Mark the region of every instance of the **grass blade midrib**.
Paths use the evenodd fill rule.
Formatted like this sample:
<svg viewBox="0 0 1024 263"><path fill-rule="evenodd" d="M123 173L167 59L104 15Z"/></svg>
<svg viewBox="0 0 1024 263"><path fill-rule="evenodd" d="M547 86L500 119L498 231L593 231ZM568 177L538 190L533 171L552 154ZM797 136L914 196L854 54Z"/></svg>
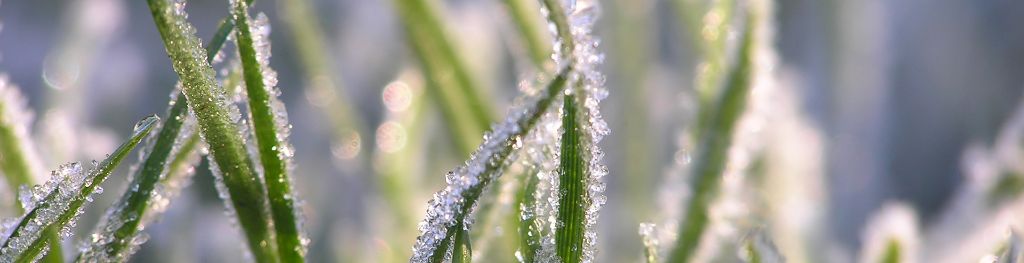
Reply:
<svg viewBox="0 0 1024 263"><path fill-rule="evenodd" d="M228 115L226 99L215 95L219 87L214 78L214 71L206 59L207 55L201 47L192 27L166 0L147 0L155 23L172 62L173 67L183 84L183 91L200 127L200 132L209 146L211 160L216 163L222 173L221 178L227 189L239 223L246 235L249 247L257 262L278 262L275 237L269 228L273 225L263 183L255 174L253 162L248 155L238 129Z"/></svg>
<svg viewBox="0 0 1024 263"><path fill-rule="evenodd" d="M235 18L237 42L245 80L246 92L249 99L249 111L252 121L253 131L256 137L260 160L263 166L264 178L268 196L278 244L278 252L282 262L299 262L304 260L304 253L300 235L294 202L294 195L289 176L286 158L290 158L281 151L291 146L281 144L285 135L278 130L279 125L288 125L275 123L282 120L276 119L274 109L270 104L275 100L268 91L274 87L265 87L264 72L266 70L258 59L248 12L248 6L242 1L233 1L232 13Z"/></svg>

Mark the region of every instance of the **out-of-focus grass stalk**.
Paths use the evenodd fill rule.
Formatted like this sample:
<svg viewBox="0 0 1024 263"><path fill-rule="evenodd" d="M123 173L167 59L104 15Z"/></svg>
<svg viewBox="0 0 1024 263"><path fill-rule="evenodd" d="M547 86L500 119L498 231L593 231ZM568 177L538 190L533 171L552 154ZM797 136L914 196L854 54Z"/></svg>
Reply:
<svg viewBox="0 0 1024 263"><path fill-rule="evenodd" d="M282 129L278 127L288 127L287 119L281 117L284 109L274 105L276 101L276 87L269 86L268 82L277 83L276 79L269 80L265 78L277 78L266 72L272 70L266 67L270 57L256 57L269 55L269 49L266 53L258 54L256 38L254 31L255 22L249 18L248 5L243 0L233 0L231 13L235 20L237 45L242 65L250 114L258 150L272 215L276 237L278 252L282 262L299 262L304 261L305 250L299 228L295 204L296 197L291 184L289 163L292 157L291 146L287 144L288 128Z"/></svg>
<svg viewBox="0 0 1024 263"><path fill-rule="evenodd" d="M323 31L318 22L316 12L311 8L308 0L288 0L278 1L279 10L283 11L282 17L292 36L303 72L306 84L306 93L313 105L318 107L331 125L336 147L341 147L340 158L345 159L350 159L366 155L360 154L364 149L362 138L369 138L361 135L368 133L367 126L363 120L357 117L357 112L344 92L339 93L341 80L329 59L334 57L326 46L327 42L324 37Z"/></svg>
<svg viewBox="0 0 1024 263"><path fill-rule="evenodd" d="M684 207L685 215L680 225L676 244L669 254L668 262L690 262L708 225L710 205L717 197L728 156L728 150L731 144L735 127L739 118L745 110L746 102L751 85L751 77L754 43L754 18L749 16L747 26L744 30L738 55L735 64L729 73L728 80L716 102L710 110L707 131L703 132L699 144L697 158L694 163L689 186L691 194Z"/></svg>
<svg viewBox="0 0 1024 263"><path fill-rule="evenodd" d="M438 104L451 130L452 140L465 158L469 156L479 142L479 135L488 130L494 115L489 103L459 55L453 46L438 14L436 2L432 0L392 0L404 29L406 38L419 62L428 82L428 93Z"/></svg>
<svg viewBox="0 0 1024 263"><path fill-rule="evenodd" d="M14 262L34 262L38 256L46 251L50 242L57 241L49 237L63 231L67 225L75 220L80 214L83 206L87 201L91 201L91 196L113 171L123 159L156 125L159 120L157 116L150 116L137 123L129 139L122 144L104 160L90 170L84 178L80 189L76 189L63 211L56 215L48 215L45 211L50 206L56 206L64 200L56 200L48 198L58 196L57 191L66 190L56 186L44 199L38 201L37 205L22 218L6 240L3 246L7 250L11 245L22 246L26 244L12 244L16 242L23 242L27 240L17 240L19 236L25 235L22 231L44 231L42 237L32 240L22 252L14 257ZM45 220L50 222L40 223Z"/></svg>
<svg viewBox="0 0 1024 263"><path fill-rule="evenodd" d="M505 5L512 20L520 34L523 45L527 52L531 61L536 68L543 71L546 67L545 64L549 63L550 59L550 41L546 40L540 17L536 15L538 8L535 0L502 0Z"/></svg>
<svg viewBox="0 0 1024 263"><path fill-rule="evenodd" d="M278 258L274 236L270 229L273 225L263 183L255 173L253 161L249 158L237 126L231 119L227 107L230 103L225 97L216 95L222 92L214 79L214 71L206 59L207 54L195 36L195 29L186 21L183 10L179 10L175 3L164 0L147 0L148 4L163 42L183 85L183 92L187 97L187 101L200 126L200 131L209 146L210 154L222 173L222 179L227 189L238 220L246 235L250 249L258 262L277 262Z"/></svg>
<svg viewBox="0 0 1024 263"><path fill-rule="evenodd" d="M698 103L697 118L695 128L692 132L695 139L699 140L708 127L712 113L710 109L716 101L718 95L721 91L721 86L726 68L727 39L730 28L730 23L734 14L734 0L713 0L707 7L697 1L685 0L674 0L673 3L684 30L683 35L687 35L699 53L700 61L695 81Z"/></svg>
<svg viewBox="0 0 1024 263"><path fill-rule="evenodd" d="M31 143L32 141L28 134L28 129L30 121L27 115L23 99L16 86L10 84L6 76L0 76L0 168L12 193L17 193L22 185L30 187L36 184L35 180L42 169L40 159ZM59 237L54 233L50 233L45 237L51 240L48 254L41 261L48 263L58 263L63 262L61 245ZM15 207L19 214L24 212L19 198L15 198Z"/></svg>

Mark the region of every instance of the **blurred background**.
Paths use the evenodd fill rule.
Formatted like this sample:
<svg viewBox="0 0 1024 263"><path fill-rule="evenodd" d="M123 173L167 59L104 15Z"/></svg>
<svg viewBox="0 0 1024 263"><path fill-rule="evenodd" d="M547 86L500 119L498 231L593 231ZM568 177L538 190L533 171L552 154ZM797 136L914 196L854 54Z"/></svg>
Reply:
<svg viewBox="0 0 1024 263"><path fill-rule="evenodd" d="M991 145L1021 100L1024 73L1024 0L907 0L903 1L779 0L775 2L775 40L778 81L795 92L796 110L821 137L820 151L809 153L821 160L822 202L826 231L834 240L828 249L850 256L861 248L861 233L869 217L888 200L906 201L916 209L924 228L937 221L966 179L961 159L969 145ZM424 85L391 1L307 0L323 38L323 58L332 84L329 90L345 100L357 122L364 123L356 143L365 150L354 157L332 139L333 127L323 120L331 117L318 105L325 94L313 92L299 52L307 47L297 43L282 8L294 0L258 0L253 9L267 13L272 25L273 57L270 64L279 74L279 85L293 125L291 141L296 150L294 179L305 206L307 227L313 240L309 260L315 262L399 262L407 259L386 256L409 250L417 233L389 228L375 177L395 162L381 161L379 152L390 153L412 147L403 176L416 183L406 194L411 205L397 209L417 223L431 194L443 187L443 174L466 159L449 138L435 106L413 107L416 126L392 127L408 114L388 107L386 87L399 85L416 101ZM4 1L0 6L0 69L25 93L36 118L31 132L51 169L64 162L102 159L129 131L129 125L148 114L165 114L168 97L177 79L144 1L110 0ZM636 225L655 217L658 190L677 158L679 130L687 125L684 112L693 108L691 95L699 57L668 0L601 0L602 14L596 30L607 56L604 65L610 95L603 108L613 134L602 142L609 168L607 202L600 219L600 261L627 262L638 260L642 249ZM438 5L449 35L497 111L501 114L517 93L518 82L530 75L529 62L503 1L444 0ZM244 248L215 191L204 160L189 186L162 220L147 229L152 238L133 259L138 262L236 262ZM189 20L197 27L200 38L209 40L219 20L227 14L227 1L197 0L188 1ZM108 180L108 189L79 225L90 227L127 182L124 168Z"/></svg>

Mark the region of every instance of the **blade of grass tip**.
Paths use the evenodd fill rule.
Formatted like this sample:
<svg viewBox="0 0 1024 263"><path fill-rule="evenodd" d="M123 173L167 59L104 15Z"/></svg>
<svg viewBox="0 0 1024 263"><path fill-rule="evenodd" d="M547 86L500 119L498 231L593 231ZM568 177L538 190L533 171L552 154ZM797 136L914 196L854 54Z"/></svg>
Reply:
<svg viewBox="0 0 1024 263"><path fill-rule="evenodd" d="M249 112L254 130L265 179L278 245L279 256L283 262L300 262L304 260L307 240L300 231L299 212L295 204L297 197L292 188L291 170L293 153L292 147L287 140L290 130L284 105L277 97L281 91L275 86L277 82L276 74L269 66L270 58L269 23L262 13L254 20L249 20L248 5L239 0L231 0L232 14L235 18L237 42L245 79L246 91L249 101Z"/></svg>
<svg viewBox="0 0 1024 263"><path fill-rule="evenodd" d="M202 137L209 147L211 160L211 168L225 191L221 191L222 197L229 201L237 219L246 236L248 245L257 262L277 262L278 258L275 238L270 229L273 225L265 187L254 169L254 164L248 154L240 132L234 121L240 119L239 113L228 110L231 105L214 79L214 71L206 60L209 56L201 47L194 28L185 18L184 3L164 0L147 0L148 4L173 66L183 85L183 91L190 109L197 119Z"/></svg>
<svg viewBox="0 0 1024 263"><path fill-rule="evenodd" d="M68 237L71 233L70 226L74 226L74 222L83 211L84 202L91 202L94 192L103 192L99 186L117 166L120 162L153 128L160 118L154 116L150 116L137 123L130 138L120 146L103 161L97 164L87 172L83 172L80 164L74 163L62 166L51 175L51 180L44 186L36 187L26 201L32 207L21 219L11 232L0 250L0 262L33 262L46 252L51 239L45 238L40 238L44 232L51 231L59 233L61 237Z"/></svg>
<svg viewBox="0 0 1024 263"><path fill-rule="evenodd" d="M727 159L727 153L732 141L733 131L739 117L743 113L750 88L753 45L753 27L748 24L743 33L741 45L735 66L729 73L727 85L714 107L710 116L708 130L704 132L698 148L699 152L693 168L693 177L690 185L692 194L685 206L685 216L681 223L677 242L669 257L669 262L689 262L695 251L708 223L708 208L717 195Z"/></svg>
<svg viewBox="0 0 1024 263"><path fill-rule="evenodd" d="M5 177L11 193L18 193L21 186L29 187L35 185L36 177L43 169L42 165L28 132L28 128L31 121L31 114L26 109L25 100L16 86L10 83L6 75L0 75L0 170ZM45 237L51 239L49 252L41 261L48 263L58 263L63 262L63 255L60 240L56 233L44 233ZM20 198L16 198L15 207L19 213L24 213L23 205Z"/></svg>
<svg viewBox="0 0 1024 263"><path fill-rule="evenodd" d="M639 227L639 234L641 237L643 243L644 251L643 258L644 256L644 262L649 263L657 263L659 258L658 251L659 242L656 234L657 228L655 224L651 223L641 223Z"/></svg>
<svg viewBox="0 0 1024 263"><path fill-rule="evenodd" d="M583 254L585 209L587 205L588 194L585 189L586 179L585 169L587 165L582 155L583 148L580 136L581 128L578 123L577 108L574 95L565 95L564 99L563 118L563 132L561 142L561 159L559 171L559 193L558 220L561 224L556 224L556 236L557 254L563 263L576 263L581 262Z"/></svg>
<svg viewBox="0 0 1024 263"><path fill-rule="evenodd" d="M157 206L166 206L168 203L151 205L152 202L168 201L174 195L173 190L162 193L158 196L153 192L158 183L166 188L181 188L173 184L184 184L180 175L191 174L181 171L194 165L195 161L193 157L201 138L195 132L193 125L183 126L187 118L192 118L188 113L187 102L185 96L180 95L181 91L179 86L173 90L166 120L161 125L155 141L149 146L150 152L146 153L142 166L127 189L133 189L133 191L127 191L108 213L103 224L96 227L93 240L98 240L103 242L92 242L88 250L78 255L77 261L97 261L103 259L118 259L123 262L134 253L135 247L140 246L143 238L137 236L145 218L155 218L157 215L148 215L151 210L156 214L163 213ZM229 35L233 31L234 25L231 19L222 19L217 30L207 46L207 62L212 63L216 60Z"/></svg>
<svg viewBox="0 0 1024 263"><path fill-rule="evenodd" d="M537 1L527 0L504 0L503 2L507 8L512 19L516 27L520 34L522 41L531 61L537 69L545 70L545 63L550 60L551 47L549 45L540 29L539 19L532 10L538 10L531 5Z"/></svg>
<svg viewBox="0 0 1024 263"><path fill-rule="evenodd" d="M428 93L438 104L451 132L452 141L458 145L458 149L466 156L470 155L479 141L478 136L488 129L495 116L480 88L472 78L468 68L458 55L448 38L436 10L429 0L393 0L394 4L405 30L405 35L428 80Z"/></svg>
<svg viewBox="0 0 1024 263"><path fill-rule="evenodd" d="M367 134L367 126L363 120L358 117L358 113L344 92L339 93L342 83L328 59L336 57L330 54L322 29L317 22L315 13L312 9L308 0L291 0L287 1L278 1L280 10L284 11L283 18L295 43L295 48L305 76L306 88L305 92L310 102L320 110L333 128L335 156L341 159L352 159L363 156L359 153L363 150L361 134ZM349 166L358 165L362 162L350 162Z"/></svg>
<svg viewBox="0 0 1024 263"><path fill-rule="evenodd" d="M483 144L464 165L448 173L446 180L449 184L441 191L434 194L434 198L430 201L426 215L420 226L420 234L413 248L412 262L441 262L448 252L454 236L462 227L481 194L493 180L500 176L502 171L516 147L516 142L533 129L542 114L548 111L555 97L565 88L570 69L566 68L557 75L540 94L518 99L515 106L503 123L496 125L492 132L485 135Z"/></svg>
<svg viewBox="0 0 1024 263"><path fill-rule="evenodd" d="M198 135L194 134L193 124L187 123L190 118L184 97L179 94L180 90L175 88L166 119L162 124L159 131L146 145L147 150L140 155L141 169L135 170L132 180L121 197L108 211L103 222L96 227L88 248L79 255L77 261L82 262L97 262L126 261L146 238L137 234L144 226L143 219L155 217L149 213L160 214L180 187L165 182L176 182L181 173L175 172L184 166L193 164L186 164L186 159L196 160L195 146L198 142ZM158 189L157 184L163 184L162 188Z"/></svg>
<svg viewBox="0 0 1024 263"><path fill-rule="evenodd" d="M896 240L889 240L882 255L878 262L881 263L901 263L901 252L900 243Z"/></svg>

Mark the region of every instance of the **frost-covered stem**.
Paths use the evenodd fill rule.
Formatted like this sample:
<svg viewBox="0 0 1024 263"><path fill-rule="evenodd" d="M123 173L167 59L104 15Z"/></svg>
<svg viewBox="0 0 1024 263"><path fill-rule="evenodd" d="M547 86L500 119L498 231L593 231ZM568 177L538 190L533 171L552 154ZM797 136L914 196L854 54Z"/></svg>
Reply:
<svg viewBox="0 0 1024 263"><path fill-rule="evenodd" d="M451 131L452 139L464 156L468 156L475 148L480 134L487 130L495 116L480 88L472 78L468 69L448 38L431 0L392 0L405 30L405 35L428 80L428 93L438 104Z"/></svg>
<svg viewBox="0 0 1024 263"><path fill-rule="evenodd" d="M287 120L280 117L284 108L275 108L276 96L277 89L267 83L276 83L276 77L268 74L269 50L259 53L254 38L253 28L247 11L248 7L244 1L232 0L232 15L235 19L237 42L245 80L246 92L249 98L249 110L254 130L261 162L263 166L264 177L277 238L279 255L282 262L303 262L305 250L299 230L294 200L295 196L289 176L289 161L292 155L290 151L291 146L287 145L287 130L278 128L289 124L280 122Z"/></svg>
<svg viewBox="0 0 1024 263"><path fill-rule="evenodd" d="M221 91L214 78L214 71L205 59L208 55L202 48L195 34L195 29L186 21L184 11L178 8L183 3L160 0L147 0L156 25L177 73L183 85L183 93L187 96L187 101L200 126L200 131L209 148L211 158L221 170L223 179L236 212L238 221L245 233L251 250L258 262L278 262L275 239L270 229L273 224L264 186L254 169L254 164L248 155L239 130L229 115L228 106L230 102L224 97L217 94Z"/></svg>
<svg viewBox="0 0 1024 263"><path fill-rule="evenodd" d="M733 17L735 0L714 0L705 8L694 1L682 0L674 0L673 3L685 30L684 35L688 35L695 47L700 53L701 61L696 77L695 89L697 93L698 107L696 127L692 133L695 139L699 139L708 127L712 113L710 109L715 102L716 96L720 91L723 74L726 69L726 62L727 36L730 30L730 21ZM706 12L701 12L697 10L709 10Z"/></svg>
<svg viewBox="0 0 1024 263"><path fill-rule="evenodd" d="M36 231L70 233L64 228L82 213L82 207L87 201L91 201L91 196L130 151L154 128L159 119L155 115L146 118L137 123L130 138L122 144L104 160L95 167L91 169L84 179L80 189L75 189L70 199L64 204L59 200L48 198L38 201L36 206L24 216L5 242L2 250L10 249L10 245L23 246L25 240L18 240L23 231ZM15 256L15 262L32 262L41 254L45 252L49 242L55 241L48 238L37 238L28 242L25 249ZM54 218L44 218L48 216L43 211L54 205L66 205L60 213ZM58 197L63 190L56 186L48 195L48 197ZM63 179L54 177L55 180ZM40 221L46 222L40 225ZM16 242L22 244L11 244ZM5 254L10 252L4 250Z"/></svg>
<svg viewBox="0 0 1024 263"><path fill-rule="evenodd" d="M585 148L580 137L581 128L578 122L578 112L574 95L565 95L564 99L562 121L563 131L561 141L561 149L559 175L559 189L558 224L556 224L556 236L557 254L563 263L576 263L581 262L584 250L585 212L589 198L586 188L586 162L582 155Z"/></svg>
<svg viewBox="0 0 1024 263"><path fill-rule="evenodd" d="M544 69L546 62L550 60L550 46L544 39L543 34L539 28L543 28L538 24L538 20L533 16L534 12L529 5L527 0L503 0L515 25L521 36L523 44L527 51L532 63L539 69Z"/></svg>
<svg viewBox="0 0 1024 263"><path fill-rule="evenodd" d="M460 190L458 198L462 201L451 207L443 206L439 208L446 209L450 208L455 210L434 211L428 212L428 217L425 222L426 227L443 227L444 238L440 241L436 240L432 229L428 229L417 240L416 249L423 249L427 251L415 251L411 262L442 262L449 247L460 228L465 227L464 223L482 193L506 164L515 149L515 140L519 140L524 135L531 131L542 115L547 112L553 101L564 88L571 68L566 68L552 80L543 92L540 99L528 107L528 111L519 118L511 120L517 128L509 134L504 134L499 138L490 138L490 140L497 140L502 148L496 149L487 149L482 146L481 151L487 150L489 155L475 156L470 160L485 160L478 175L475 171L465 176L477 181ZM437 212L453 212L451 221L433 218L430 214ZM449 201L437 198L448 198L438 193L432 203ZM443 223L442 226L429 225L432 223ZM449 178L449 180L460 180L460 178ZM493 144L485 144L486 147Z"/></svg>
<svg viewBox="0 0 1024 263"><path fill-rule="evenodd" d="M712 109L707 132L703 133L698 149L699 153L692 171L692 179L689 185L692 194L685 205L685 214L679 228L679 232L676 244L669 257L669 262L690 262L709 221L708 209L717 196L727 161L729 148L732 143L734 128L739 118L744 111L749 91L751 87L751 72L753 45L753 28L752 23L748 23L741 40L741 45L734 68L730 71L727 84L725 89Z"/></svg>
<svg viewBox="0 0 1024 263"><path fill-rule="evenodd" d="M351 101L344 92L339 93L342 83L328 59L334 57L325 45L329 42L324 38L323 30L316 21L317 16L310 6L310 0L286 0L279 2L279 10L283 11L283 19L289 30L294 40L300 64L305 75L306 89L307 96L318 96L317 103L312 103L323 112L323 117L327 118L333 128L335 144L354 145L361 145L361 134L367 134L367 126L363 120L358 117L357 109L351 106ZM353 158L357 156L366 156L360 154L364 147L358 147L353 150Z"/></svg>

